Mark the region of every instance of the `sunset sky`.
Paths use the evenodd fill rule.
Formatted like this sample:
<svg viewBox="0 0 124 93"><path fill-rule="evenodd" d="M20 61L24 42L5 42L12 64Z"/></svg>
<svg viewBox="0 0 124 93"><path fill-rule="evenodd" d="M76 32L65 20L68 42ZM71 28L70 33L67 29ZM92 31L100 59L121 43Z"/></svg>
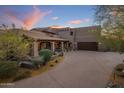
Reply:
<svg viewBox="0 0 124 93"><path fill-rule="evenodd" d="M19 5L13 6L15 5L7 6L2 6L1 4L0 9L0 25L5 24L11 26L12 22L13 23L18 27L24 27L28 29L30 29L36 27L46 27L54 25L64 26L75 27L80 27L93 25L94 17L94 7L96 6L79 6L73 5L75 6L70 5L66 6L65 5L59 6L55 5L55 6L50 5L32 6L28 5L18 6Z"/></svg>

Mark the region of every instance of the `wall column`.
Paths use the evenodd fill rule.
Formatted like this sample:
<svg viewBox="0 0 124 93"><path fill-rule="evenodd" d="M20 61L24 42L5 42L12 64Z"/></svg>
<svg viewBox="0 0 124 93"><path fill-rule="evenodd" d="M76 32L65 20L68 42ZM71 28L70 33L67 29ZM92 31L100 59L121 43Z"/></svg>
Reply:
<svg viewBox="0 0 124 93"><path fill-rule="evenodd" d="M55 42L50 43L52 44L52 48L51 48L54 53L55 49Z"/></svg>
<svg viewBox="0 0 124 93"><path fill-rule="evenodd" d="M64 42L61 42L61 46L63 52L64 50Z"/></svg>
<svg viewBox="0 0 124 93"><path fill-rule="evenodd" d="M34 41L34 57L38 57L39 56L38 47L38 42L36 41Z"/></svg>

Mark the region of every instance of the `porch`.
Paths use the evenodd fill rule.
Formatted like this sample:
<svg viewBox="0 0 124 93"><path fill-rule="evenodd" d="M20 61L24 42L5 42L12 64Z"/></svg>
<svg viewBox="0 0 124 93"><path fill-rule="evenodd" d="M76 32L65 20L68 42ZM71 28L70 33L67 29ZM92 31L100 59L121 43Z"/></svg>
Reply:
<svg viewBox="0 0 124 93"><path fill-rule="evenodd" d="M39 55L39 51L42 49L49 49L53 51L54 52L58 50L60 50L64 52L64 51L68 51L68 50L70 47L70 42L66 40L35 40L33 44L33 55L34 57L38 57Z"/></svg>
<svg viewBox="0 0 124 93"><path fill-rule="evenodd" d="M31 46L31 51L30 55L36 57L40 56L39 55L39 51L42 49L49 49L53 51L54 53L56 50L57 49L62 49L60 50L64 51L68 50L71 46L70 42L68 41L70 40L64 39L55 34L49 34L45 32L41 31L43 32L35 31L30 31L28 32L24 32L25 35L33 39L33 42Z"/></svg>

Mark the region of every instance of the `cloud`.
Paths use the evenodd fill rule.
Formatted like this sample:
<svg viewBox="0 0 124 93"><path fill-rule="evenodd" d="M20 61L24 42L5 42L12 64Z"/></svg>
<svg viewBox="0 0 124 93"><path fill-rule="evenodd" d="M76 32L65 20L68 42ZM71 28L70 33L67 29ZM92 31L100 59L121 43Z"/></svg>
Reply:
<svg viewBox="0 0 124 93"><path fill-rule="evenodd" d="M20 15L25 17L22 19L17 18L20 16L14 11L10 10L5 11L5 13L11 21L15 23L16 24L20 24L20 26L27 28L25 29L30 29L42 19L46 16L50 14L51 13L53 12L51 11L42 12L37 6L33 6L33 10L28 13L22 15Z"/></svg>
<svg viewBox="0 0 124 93"><path fill-rule="evenodd" d="M23 22L20 20L19 19L16 14L17 14L17 13L10 10L7 10L3 13L5 13L5 16L6 14L10 21L12 21L14 24L15 22L17 26L18 25L23 26Z"/></svg>
<svg viewBox="0 0 124 93"><path fill-rule="evenodd" d="M89 18L84 18L86 19L82 19L82 23L86 22L90 22L92 20Z"/></svg>
<svg viewBox="0 0 124 93"><path fill-rule="evenodd" d="M51 18L53 20L58 20L60 18L56 16Z"/></svg>
<svg viewBox="0 0 124 93"><path fill-rule="evenodd" d="M78 25L76 24L81 24L83 22L80 20L73 20L68 22L69 24L73 24Z"/></svg>
<svg viewBox="0 0 124 93"><path fill-rule="evenodd" d="M84 18L86 19L82 19L76 20L68 21L68 24L77 25L83 23L90 22L92 20L88 18Z"/></svg>
<svg viewBox="0 0 124 93"><path fill-rule="evenodd" d="M52 12L53 11L49 11L45 12L40 11L40 9L35 6L34 5L33 9L34 10L29 13L28 14L24 20L23 21L24 24L26 28L30 28L29 29L38 22L46 16Z"/></svg>
<svg viewBox="0 0 124 93"><path fill-rule="evenodd" d="M50 28L66 28L64 26L52 25L54 26L50 26Z"/></svg>

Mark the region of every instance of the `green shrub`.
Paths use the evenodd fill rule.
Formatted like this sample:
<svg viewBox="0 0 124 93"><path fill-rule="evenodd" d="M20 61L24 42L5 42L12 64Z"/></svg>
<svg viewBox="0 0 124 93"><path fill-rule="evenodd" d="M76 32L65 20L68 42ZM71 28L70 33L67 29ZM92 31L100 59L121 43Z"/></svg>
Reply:
<svg viewBox="0 0 124 93"><path fill-rule="evenodd" d="M16 75L18 71L18 67L16 62L0 62L0 79L4 79L12 77Z"/></svg>
<svg viewBox="0 0 124 93"><path fill-rule="evenodd" d="M39 66L43 65L44 61L45 63L44 56L40 56L42 57L36 57L31 59L31 61L33 65L35 68L39 68Z"/></svg>
<svg viewBox="0 0 124 93"><path fill-rule="evenodd" d="M9 32L5 31L6 32L8 33L0 34L0 59L3 60L3 59L6 60L13 60L11 61L16 60L20 60L28 55L30 51L30 46L32 42L31 40L25 38L23 35L19 34L18 34L12 30L8 31ZM20 32L19 30L18 32Z"/></svg>
<svg viewBox="0 0 124 93"><path fill-rule="evenodd" d="M3 51L0 50L0 60L5 60L3 59L7 56L6 55L5 51L1 50Z"/></svg>
<svg viewBox="0 0 124 93"><path fill-rule="evenodd" d="M48 49L42 49L39 54L41 58L42 56L44 59L44 64L43 62L44 65L50 60L52 55L52 51Z"/></svg>
<svg viewBox="0 0 124 93"><path fill-rule="evenodd" d="M17 81L31 76L31 72L29 70L23 69L24 70L20 70L13 80L13 81Z"/></svg>

